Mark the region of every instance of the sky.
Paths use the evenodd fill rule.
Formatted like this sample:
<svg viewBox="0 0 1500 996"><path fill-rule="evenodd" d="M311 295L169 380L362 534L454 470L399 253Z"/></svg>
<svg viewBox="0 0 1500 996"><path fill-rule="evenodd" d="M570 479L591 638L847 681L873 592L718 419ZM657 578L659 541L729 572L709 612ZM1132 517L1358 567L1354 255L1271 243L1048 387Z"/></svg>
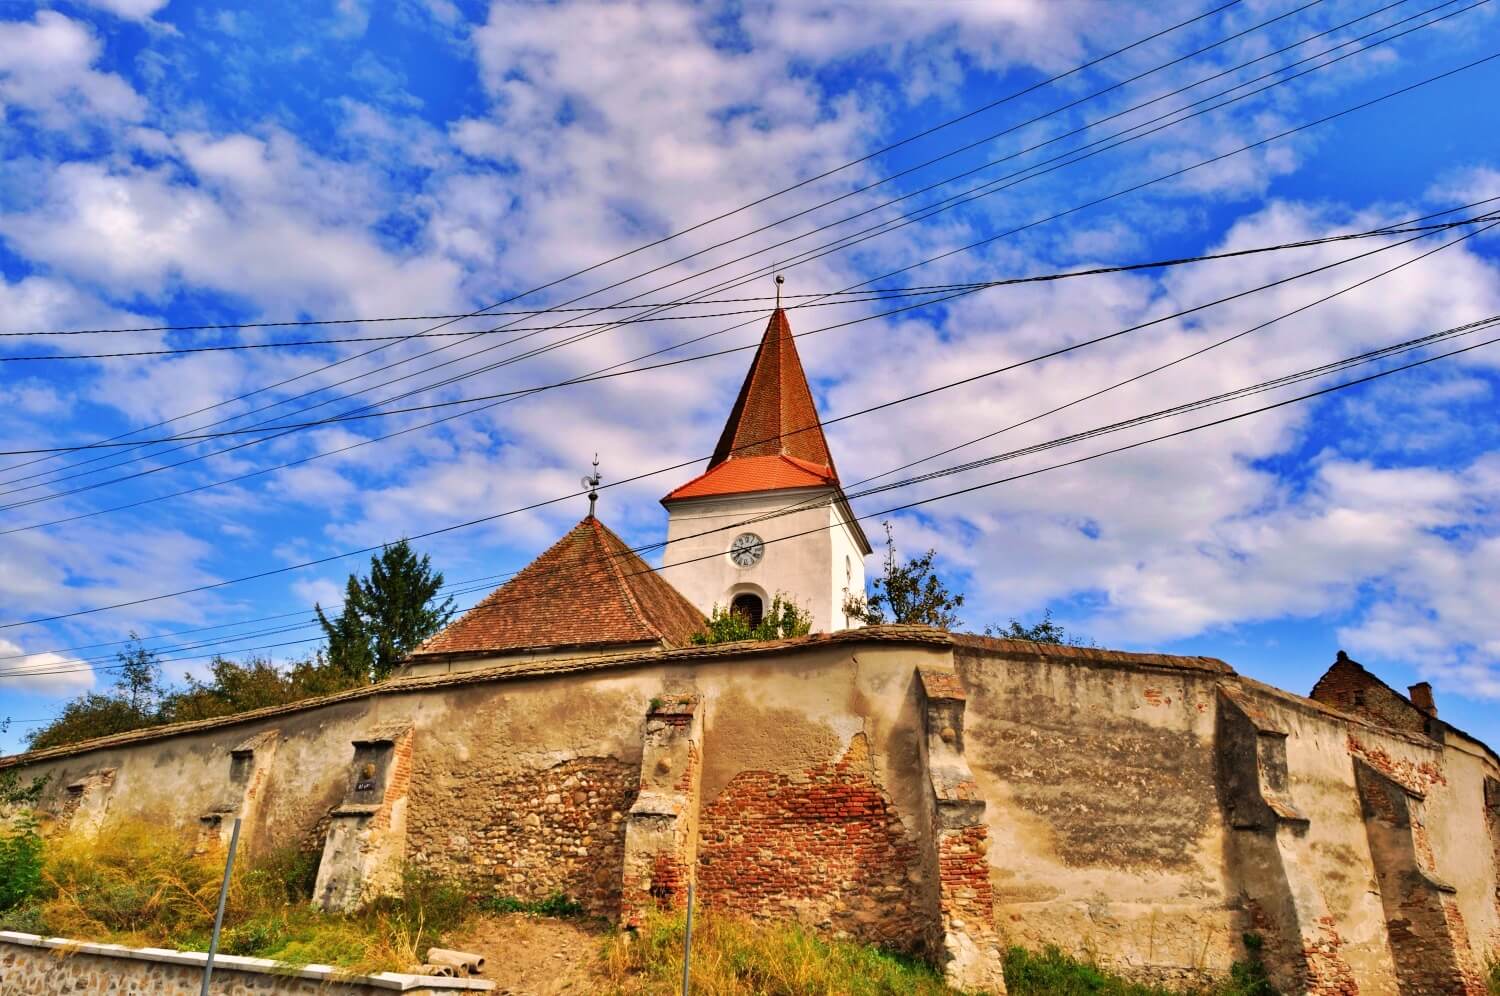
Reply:
<svg viewBox="0 0 1500 996"><path fill-rule="evenodd" d="M71 697L111 686L113 655L131 632L162 652L169 675L200 674L212 652L293 660L318 646L308 607L333 604L364 557L337 556L410 535L468 606L586 514L577 483L599 453L602 518L634 544L665 537L661 496L696 473L714 445L783 272L793 328L824 418L836 418L1139 325L1135 331L836 422L827 433L846 486L988 435L879 483L1031 446L1500 314L1500 234L1474 225L950 294L844 300L827 292L969 284L1181 258L1371 231L1500 195L1500 39L1494 6L1473 0L1243 0L1237 3L991 2L486 3L451 0L201 3L174 0L0 5L0 449L11 451L190 434L488 397L492 400L256 434L0 457L0 659L0 750L10 750ZM971 630L1052 615L1071 632L1110 648L1219 656L1243 673L1305 695L1341 647L1396 688L1430 680L1443 718L1500 745L1500 473L1499 344L1071 467L1043 468L1391 368L1396 360L853 500L872 536L888 518L903 554L934 549ZM11 335L306 320L465 315L514 299L483 317L326 325ZM510 314L506 310L663 303L674 308ZM60 360L29 357L190 349L198 352ZM621 376L524 393L605 370ZM208 350L375 335L386 339ZM1414 356L1486 341L1481 332Z"/></svg>

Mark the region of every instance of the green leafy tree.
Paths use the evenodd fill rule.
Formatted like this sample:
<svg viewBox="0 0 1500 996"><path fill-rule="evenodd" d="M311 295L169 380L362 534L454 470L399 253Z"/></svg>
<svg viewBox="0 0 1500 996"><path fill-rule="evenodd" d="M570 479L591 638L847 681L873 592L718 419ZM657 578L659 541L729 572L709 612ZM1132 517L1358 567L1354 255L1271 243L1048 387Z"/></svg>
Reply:
<svg viewBox="0 0 1500 996"><path fill-rule="evenodd" d="M881 576L873 578L869 594L846 592L843 611L850 620L870 625L890 622L927 625L951 630L961 624L957 611L964 603L964 594L951 592L934 567L936 551L929 549L923 554L903 562L898 558L891 522L884 522L887 541Z"/></svg>
<svg viewBox="0 0 1500 996"><path fill-rule="evenodd" d="M351 574L347 581L343 611L331 622L318 605L316 612L328 642L328 656L334 667L353 680L380 681L390 676L408 652L446 624L454 612L452 597L434 605L436 595L443 585L443 574L432 570L428 555L418 556L404 539L382 549L380 554L371 558L370 572L364 579Z"/></svg>
<svg viewBox="0 0 1500 996"><path fill-rule="evenodd" d="M267 658L250 658L241 663L218 656L210 663L208 681L185 675L186 685L164 696L161 711L166 722L179 722L218 717L292 702L338 691L364 683L364 679L352 679L320 654L281 669Z"/></svg>
<svg viewBox="0 0 1500 996"><path fill-rule="evenodd" d="M751 626L749 619L742 614L724 608L716 604L711 612L706 629L693 635L692 642L697 645L711 645L749 640L773 640L806 635L811 630L811 615L779 591L773 598L771 605L757 626Z"/></svg>
<svg viewBox="0 0 1500 996"><path fill-rule="evenodd" d="M1030 625L1024 625L1013 617L1005 627L993 626L985 626L984 635L992 637L1032 641L1032 642L1083 647L1093 647L1097 645L1091 641L1070 633L1064 627L1053 620L1051 609L1045 610L1042 620Z"/></svg>
<svg viewBox="0 0 1500 996"><path fill-rule="evenodd" d="M168 690L164 683L158 655L142 643L133 631L126 648L116 655L116 679L111 691L104 693L87 693L65 704L57 719L29 733L26 738L29 750L39 750L88 739L116 734L160 724L162 720L160 705Z"/></svg>

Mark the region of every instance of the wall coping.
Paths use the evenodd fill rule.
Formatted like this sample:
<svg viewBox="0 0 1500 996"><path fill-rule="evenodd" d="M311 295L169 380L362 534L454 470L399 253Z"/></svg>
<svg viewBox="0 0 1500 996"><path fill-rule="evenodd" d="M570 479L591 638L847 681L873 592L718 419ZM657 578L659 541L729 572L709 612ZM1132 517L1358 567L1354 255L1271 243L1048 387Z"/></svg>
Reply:
<svg viewBox="0 0 1500 996"><path fill-rule="evenodd" d="M576 658L527 660L445 674L394 678L381 683L231 715L139 729L31 752L0 757L0 769L77 755L95 751L253 723L274 717L307 712L324 706L388 695L399 695L428 690L600 670L689 664L697 661L754 657L811 650L840 645L897 644L953 647L953 637L945 631L918 625L889 624L769 641L745 641L717 645ZM479 652L445 657L479 659L499 652Z"/></svg>
<svg viewBox="0 0 1500 996"><path fill-rule="evenodd" d="M418 990L493 991L496 985L491 981L384 972L372 975L350 975L332 966L315 964L299 966L267 959L224 955L216 955L214 963L215 971L230 971L362 986L399 992ZM135 948L116 944L88 942L9 931L0 931L0 943L52 950L63 956L80 954L203 968L208 958L207 953L158 948Z"/></svg>

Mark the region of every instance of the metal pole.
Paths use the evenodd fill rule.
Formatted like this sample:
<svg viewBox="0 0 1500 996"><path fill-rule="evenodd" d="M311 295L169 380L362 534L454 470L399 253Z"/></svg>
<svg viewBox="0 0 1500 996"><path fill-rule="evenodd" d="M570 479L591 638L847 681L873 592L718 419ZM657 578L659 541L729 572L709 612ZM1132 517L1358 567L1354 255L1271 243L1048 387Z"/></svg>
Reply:
<svg viewBox="0 0 1500 996"><path fill-rule="evenodd" d="M694 896L694 884L691 880L688 885L686 925L684 943L684 957L682 991L682 996L689 996L690 978L690 966L693 914Z"/></svg>
<svg viewBox="0 0 1500 996"><path fill-rule="evenodd" d="M209 996L213 965L218 947L228 891L241 824L241 819L236 816L233 826L212 934L210 948L205 966L200 996Z"/></svg>

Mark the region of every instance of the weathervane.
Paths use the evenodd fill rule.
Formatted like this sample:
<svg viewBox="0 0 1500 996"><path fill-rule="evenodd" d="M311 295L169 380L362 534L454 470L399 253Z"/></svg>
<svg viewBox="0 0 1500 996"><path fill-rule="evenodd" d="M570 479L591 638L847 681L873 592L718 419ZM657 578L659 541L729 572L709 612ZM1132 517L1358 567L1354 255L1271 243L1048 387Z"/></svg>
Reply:
<svg viewBox="0 0 1500 996"><path fill-rule="evenodd" d="M581 480L581 484L589 489L588 493L589 503L589 517L593 519L598 496L597 489L601 481L601 477L599 473L599 458L596 452L592 464L594 473L590 476L584 476Z"/></svg>

